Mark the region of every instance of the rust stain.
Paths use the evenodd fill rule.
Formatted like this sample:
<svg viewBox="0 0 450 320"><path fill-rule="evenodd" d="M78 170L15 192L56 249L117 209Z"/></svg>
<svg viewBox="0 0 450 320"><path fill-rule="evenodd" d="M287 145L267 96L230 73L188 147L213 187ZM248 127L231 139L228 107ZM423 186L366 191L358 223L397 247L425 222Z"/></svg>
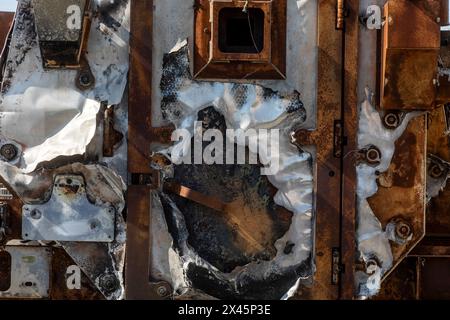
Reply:
<svg viewBox="0 0 450 320"><path fill-rule="evenodd" d="M416 163L409 160L415 157L416 148L410 148L417 145L417 139L415 134L411 132L406 132L404 136L395 143L395 151L396 153L392 161L388 170L379 177L380 183L383 187L390 187L413 188L416 182L417 172L418 168ZM389 180L389 183L385 182ZM380 182L383 181L383 184Z"/></svg>
<svg viewBox="0 0 450 320"><path fill-rule="evenodd" d="M316 270L312 287L301 287L295 298L300 299L334 300L339 298L339 286L332 284L332 249L340 247L340 235L338 229L340 225L341 160L334 156L334 122L342 118L341 110L342 104L342 87L343 63L342 65L343 32L336 29L336 1L320 0L318 7L319 20L318 31L318 87L317 110L317 127L315 131L298 131L295 135L296 144L300 147L310 145L316 145L317 157L314 164L315 182L315 210L316 222L315 241L316 253L315 259Z"/></svg>
<svg viewBox="0 0 450 320"><path fill-rule="evenodd" d="M440 46L440 26L438 20L440 13L440 0L397 0L387 2L384 8L384 14L386 18L386 23L383 28L382 37L382 61L380 81L380 87L381 107L385 109L433 109L437 93L437 87L435 83L437 76L437 63Z"/></svg>

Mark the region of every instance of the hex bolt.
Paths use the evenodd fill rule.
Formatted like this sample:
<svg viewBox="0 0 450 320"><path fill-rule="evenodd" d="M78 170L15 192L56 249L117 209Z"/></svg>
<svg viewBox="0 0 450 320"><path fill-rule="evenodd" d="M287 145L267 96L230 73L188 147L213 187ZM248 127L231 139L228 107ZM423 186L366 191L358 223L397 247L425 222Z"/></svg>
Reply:
<svg viewBox="0 0 450 320"><path fill-rule="evenodd" d="M432 178L436 179L441 178L444 172L443 168L439 165L435 163L436 164L432 164L429 170L429 174Z"/></svg>
<svg viewBox="0 0 450 320"><path fill-rule="evenodd" d="M18 153L17 147L15 145L11 144L3 144L5 145L1 146L0 151L1 156L7 160L7 161L11 161L15 159Z"/></svg>
<svg viewBox="0 0 450 320"><path fill-rule="evenodd" d="M42 213L41 211L37 209L33 209L30 213L30 217L33 219L38 220L42 217Z"/></svg>
<svg viewBox="0 0 450 320"><path fill-rule="evenodd" d="M398 115L394 113L388 113L384 116L383 121L386 127L390 129L394 129L398 127L400 123L400 120Z"/></svg>
<svg viewBox="0 0 450 320"><path fill-rule="evenodd" d="M381 152L375 147L370 147L366 152L366 159L369 164L377 164L380 162L381 158Z"/></svg>
<svg viewBox="0 0 450 320"><path fill-rule="evenodd" d="M398 221L396 224L395 228L395 232L397 237L403 240L407 240L411 235L412 234L412 230L410 226L406 222L402 221Z"/></svg>
<svg viewBox="0 0 450 320"><path fill-rule="evenodd" d="M90 74L86 72L81 72L79 76L79 82L80 86L85 87L83 88L88 88L92 83L91 76Z"/></svg>
<svg viewBox="0 0 450 320"><path fill-rule="evenodd" d="M118 279L112 274L105 274L100 277L99 282L100 287L104 289L106 292L110 293L114 291L118 288L119 282L118 284Z"/></svg>
<svg viewBox="0 0 450 320"><path fill-rule="evenodd" d="M168 291L166 287L164 286L160 286L157 288L157 292L160 297L164 297L168 295Z"/></svg>

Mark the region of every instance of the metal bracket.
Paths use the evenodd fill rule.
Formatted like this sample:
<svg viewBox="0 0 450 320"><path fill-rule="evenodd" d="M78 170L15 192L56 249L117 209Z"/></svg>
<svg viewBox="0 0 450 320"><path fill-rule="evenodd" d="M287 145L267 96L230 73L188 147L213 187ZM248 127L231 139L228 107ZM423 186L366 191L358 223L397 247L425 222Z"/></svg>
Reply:
<svg viewBox="0 0 450 320"><path fill-rule="evenodd" d="M345 140L343 130L342 121L338 120L337 119L334 123L334 155L337 159L342 157L342 148L345 144Z"/></svg>
<svg viewBox="0 0 450 320"><path fill-rule="evenodd" d="M332 284L334 285L338 285L339 283L340 273L342 272L343 268L341 264L341 260L340 249L338 248L333 248L332 251L332 268L331 272L332 276Z"/></svg>
<svg viewBox="0 0 450 320"><path fill-rule="evenodd" d="M91 242L112 242L114 238L115 222L115 208L108 203L99 205L92 204L87 197L84 178L78 175L60 175L55 178L53 190L50 200L44 204L32 205L33 204L24 205L22 209L22 239L29 240L68 241Z"/></svg>
<svg viewBox="0 0 450 320"><path fill-rule="evenodd" d="M159 171L154 170L150 173L132 173L131 176L131 183L132 185L143 186L147 186L151 188L152 189L159 189L161 185L161 175Z"/></svg>
<svg viewBox="0 0 450 320"><path fill-rule="evenodd" d="M50 262L51 252L49 248L41 247L7 246L6 251L11 255L11 283L9 289L5 291L0 291L0 298L31 299L42 298L46 298L49 296L50 284Z"/></svg>

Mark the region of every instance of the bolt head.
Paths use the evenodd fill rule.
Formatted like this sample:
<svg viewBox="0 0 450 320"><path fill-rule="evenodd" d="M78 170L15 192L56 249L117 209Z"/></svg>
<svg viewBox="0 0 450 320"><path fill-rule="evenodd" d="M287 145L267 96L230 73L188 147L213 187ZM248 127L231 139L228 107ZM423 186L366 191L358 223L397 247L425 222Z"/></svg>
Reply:
<svg viewBox="0 0 450 320"><path fill-rule="evenodd" d="M89 87L92 83L90 74L86 73L81 73L79 77L79 82L82 87Z"/></svg>
<svg viewBox="0 0 450 320"><path fill-rule="evenodd" d="M405 222L401 222L403 221L396 223L396 229L395 227L396 235L401 239L406 240L412 234L412 230L410 226Z"/></svg>
<svg viewBox="0 0 450 320"><path fill-rule="evenodd" d="M42 212L40 210L36 209L35 209L30 212L30 216L32 219L39 220L42 216Z"/></svg>
<svg viewBox="0 0 450 320"><path fill-rule="evenodd" d="M398 127L400 122L400 120L398 116L396 114L392 113L389 113L384 116L384 123L386 126L386 127L394 129Z"/></svg>
<svg viewBox="0 0 450 320"><path fill-rule="evenodd" d="M5 145L1 146L0 151L1 156L7 160L7 161L11 161L15 159L18 153L17 147L15 145L11 144L3 144Z"/></svg>
<svg viewBox="0 0 450 320"><path fill-rule="evenodd" d="M366 151L366 155L365 155L367 162L371 164L375 164L379 163L381 159L381 155L379 150L377 148L373 147L371 148L370 148Z"/></svg>
<svg viewBox="0 0 450 320"><path fill-rule="evenodd" d="M119 284L118 279L112 274L105 274L101 276L99 280L100 287L104 289L106 292L110 293L114 291L118 288Z"/></svg>
<svg viewBox="0 0 450 320"><path fill-rule="evenodd" d="M160 286L157 288L157 292L160 297L164 297L168 295L168 291L166 287L164 286Z"/></svg>

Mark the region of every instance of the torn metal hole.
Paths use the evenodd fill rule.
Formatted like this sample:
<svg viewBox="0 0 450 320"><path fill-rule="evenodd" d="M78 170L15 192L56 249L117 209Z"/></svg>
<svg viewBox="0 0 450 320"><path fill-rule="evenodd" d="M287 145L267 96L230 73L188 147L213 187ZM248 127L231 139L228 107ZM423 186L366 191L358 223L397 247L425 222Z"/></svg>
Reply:
<svg viewBox="0 0 450 320"><path fill-rule="evenodd" d="M206 195L215 196L221 201L229 205L227 212L219 212L194 202L172 194L171 197L183 213L189 233L188 243L195 249L202 258L209 262L221 271L227 273L232 272L235 268L244 266L251 262L264 261L269 261L274 258L277 252L274 243L288 231L292 218L292 214L276 205L272 199L277 190L271 185L266 176L260 176L260 165L174 165L174 182ZM199 121L203 121L203 130L214 128L225 132L226 126L223 116L211 107L199 112ZM291 243L285 245L291 249L295 244Z"/></svg>

